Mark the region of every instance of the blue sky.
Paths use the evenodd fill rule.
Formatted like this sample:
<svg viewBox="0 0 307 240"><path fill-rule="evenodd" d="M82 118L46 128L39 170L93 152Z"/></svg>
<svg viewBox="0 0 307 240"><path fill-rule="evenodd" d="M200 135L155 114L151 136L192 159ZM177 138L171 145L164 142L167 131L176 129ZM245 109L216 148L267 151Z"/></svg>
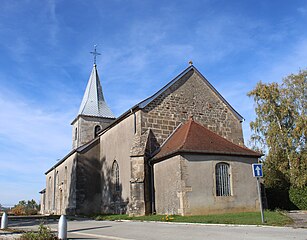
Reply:
<svg viewBox="0 0 307 240"><path fill-rule="evenodd" d="M250 135L249 122L255 118L252 101L246 95L260 79L265 82L280 81L285 76L307 67L307 1L270 0L203 1L140 1L116 0L112 1L92 0L22 0L16 1L2 0L0 12L0 201L1 205L12 205L23 199L39 199L38 192L46 186L44 172L71 150L71 122L77 114L93 63L93 59L89 52L93 50L93 45L98 43L98 50L102 55L98 57L97 63L105 98L112 111L118 116L141 100L153 94L188 66L188 61L193 60L194 64L213 85L246 120L243 125L246 144Z"/></svg>

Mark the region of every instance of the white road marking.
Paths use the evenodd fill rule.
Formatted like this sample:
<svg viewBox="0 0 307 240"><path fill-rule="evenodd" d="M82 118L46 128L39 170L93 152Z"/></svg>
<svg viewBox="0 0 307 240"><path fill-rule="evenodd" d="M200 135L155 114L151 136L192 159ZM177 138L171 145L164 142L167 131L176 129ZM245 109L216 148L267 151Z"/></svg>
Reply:
<svg viewBox="0 0 307 240"><path fill-rule="evenodd" d="M108 239L117 240L134 240L136 239L132 239L117 237L113 236L101 235L86 233L72 233L75 234L82 235L92 237L100 237Z"/></svg>
<svg viewBox="0 0 307 240"><path fill-rule="evenodd" d="M104 235L92 234L88 233L84 233L78 232L79 233L73 232L70 233L69 230L67 234L71 233L70 234L82 235L90 237L103 238L114 240L136 240L134 239L124 238L112 236ZM53 230L57 231L58 230L52 229Z"/></svg>

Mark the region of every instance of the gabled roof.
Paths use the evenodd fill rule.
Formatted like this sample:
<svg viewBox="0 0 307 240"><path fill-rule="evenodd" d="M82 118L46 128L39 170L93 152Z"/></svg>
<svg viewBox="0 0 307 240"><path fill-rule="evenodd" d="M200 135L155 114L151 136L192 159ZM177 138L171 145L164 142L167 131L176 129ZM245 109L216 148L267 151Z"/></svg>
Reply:
<svg viewBox="0 0 307 240"><path fill-rule="evenodd" d="M245 119L225 100L223 97L211 84L197 69L195 66L191 65L187 68L171 81L157 92L155 94L139 103L136 106L140 107L138 108L143 108L153 101L160 95L173 85L185 75L189 72L193 70L194 71L198 74L211 90L219 97L221 101L229 107L229 108L240 121L242 121Z"/></svg>
<svg viewBox="0 0 307 240"><path fill-rule="evenodd" d="M167 139L165 143L161 146L160 150L153 158L153 160L164 158L171 155L175 155L179 153L195 153L210 154L227 155L248 156L259 157L262 155L259 153L251 150L245 147L240 146L233 143L213 132L201 125L197 123L191 118L190 120L180 127L175 130L171 137Z"/></svg>
<svg viewBox="0 0 307 240"><path fill-rule="evenodd" d="M221 100L222 102L226 104L229 108L239 120L239 121L243 121L245 119L223 98L222 96L210 83L196 68L195 66L191 65L183 71L177 76L157 92L151 96L140 102L135 105L119 116L115 121L111 123L108 127L101 131L101 134L114 126L128 116L134 111L137 111L138 109L142 109L144 108L153 101L160 95L164 92L183 77L190 71L194 71L199 74L204 81L216 94Z"/></svg>
<svg viewBox="0 0 307 240"><path fill-rule="evenodd" d="M115 118L114 114L112 112L105 102L99 77L98 72L96 66L96 64L94 64L88 83L79 109L78 115L82 115L100 117L111 118Z"/></svg>

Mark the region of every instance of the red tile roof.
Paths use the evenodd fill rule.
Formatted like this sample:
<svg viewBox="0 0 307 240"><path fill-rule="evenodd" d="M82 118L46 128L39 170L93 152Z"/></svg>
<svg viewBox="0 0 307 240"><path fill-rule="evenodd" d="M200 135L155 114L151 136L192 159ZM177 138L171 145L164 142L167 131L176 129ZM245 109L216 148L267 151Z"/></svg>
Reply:
<svg viewBox="0 0 307 240"><path fill-rule="evenodd" d="M191 118L188 122L178 128L166 141L161 147L159 152L152 158L155 160L164 158L170 155L174 155L181 152L192 153L214 154L225 155L233 155L248 156L259 157L262 155L259 153L251 150L245 147L240 146L233 143L213 132L209 130L203 126L197 123Z"/></svg>

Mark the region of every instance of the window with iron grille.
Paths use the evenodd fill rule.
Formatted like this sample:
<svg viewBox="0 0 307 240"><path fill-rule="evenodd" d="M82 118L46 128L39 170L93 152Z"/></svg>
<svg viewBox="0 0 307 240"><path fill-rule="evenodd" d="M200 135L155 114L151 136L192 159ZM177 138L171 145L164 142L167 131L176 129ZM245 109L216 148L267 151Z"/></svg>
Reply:
<svg viewBox="0 0 307 240"><path fill-rule="evenodd" d="M215 170L216 176L216 195L219 196L230 196L231 194L230 179L229 164L225 163L218 163L216 166Z"/></svg>

